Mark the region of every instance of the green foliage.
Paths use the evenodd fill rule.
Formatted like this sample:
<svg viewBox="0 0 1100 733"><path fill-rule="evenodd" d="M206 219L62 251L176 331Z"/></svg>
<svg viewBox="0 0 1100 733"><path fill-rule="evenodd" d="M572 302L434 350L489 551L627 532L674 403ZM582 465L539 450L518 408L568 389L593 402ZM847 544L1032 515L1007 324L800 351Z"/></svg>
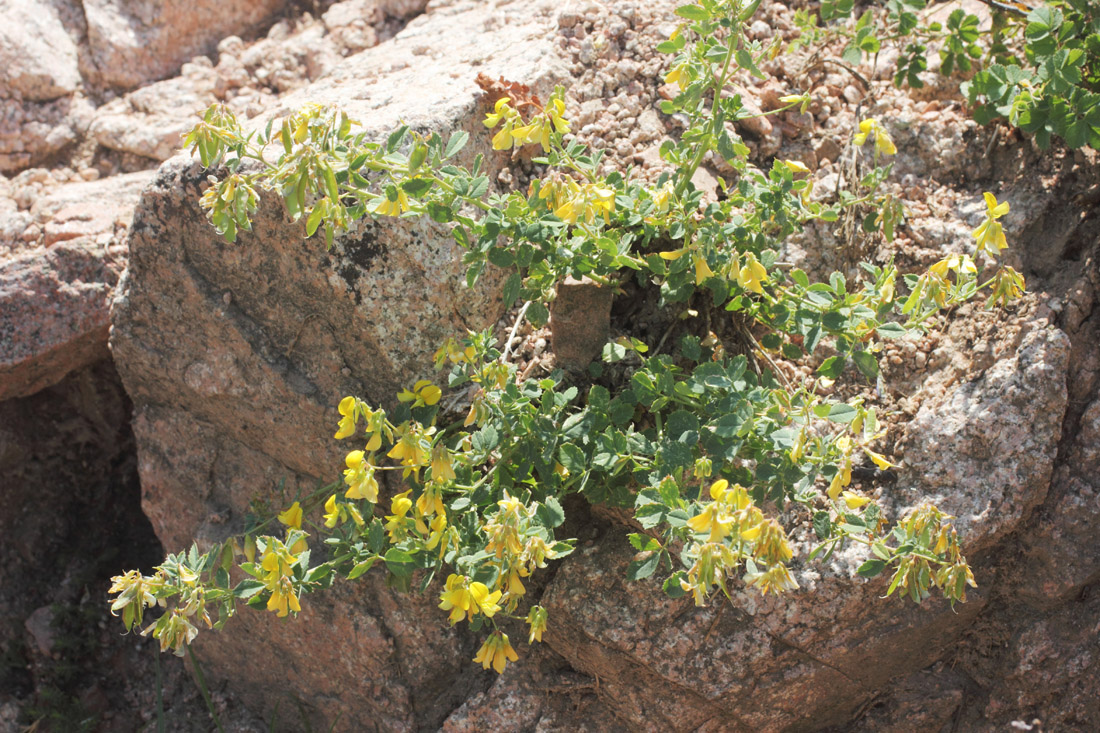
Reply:
<svg viewBox="0 0 1100 733"><path fill-rule="evenodd" d="M898 44L900 52L894 77L896 86L923 87L919 74L928 68L927 54L930 48L938 49L941 75L976 73L960 86L972 109L974 118L983 125L999 118L1033 136L1041 148L1048 148L1053 136L1061 137L1070 148L1090 147L1100 150L1100 6L1088 0L1049 0L1027 12L1013 3L987 2L992 11L987 28L977 16L956 8L944 23L924 21L919 13L926 7L926 0L887 0L885 16L877 20L871 9L852 21L853 2L828 0L821 5L821 19L835 22L829 29L848 40L842 57L852 65L880 50L881 40ZM821 41L815 23L805 22L803 32L812 32Z"/></svg>
<svg viewBox="0 0 1100 733"><path fill-rule="evenodd" d="M932 315L989 289L1000 304L1020 294L1023 279L1000 262L1006 206L987 194L988 218L975 232L978 252L999 266L995 277L980 284L972 257L954 254L923 273L901 274L893 264L864 266L857 280L836 272L822 283L778 260L779 246L808 222L860 211L863 236L890 235L905 213L896 201L877 192L892 168L878 162L897 152L886 128L875 119L862 120L853 143L875 145L867 174L831 208L813 200L805 165L777 159L765 171L754 167L732 124L751 115L738 96L721 93L737 70L759 77L761 61L782 51L779 39L765 47L742 33L757 6L734 0L702 0L676 9L683 23L660 48L673 57L666 81L679 90L661 109L688 121L680 138L660 145L670 169L651 185L624 172L601 173L601 157L571 137L561 88L543 105L535 98L496 98L486 120L496 151L538 146L543 174L525 191L495 192L480 155L467 167L457 162L468 135L422 135L402 125L383 141L371 141L344 112L310 106L262 132L245 133L226 110L211 110L185 140L206 166L225 165L201 199L214 225L229 241L249 229L259 190L275 191L309 237L323 230L327 242L361 217L427 217L447 226L463 251L470 286L489 266L506 269L505 302L527 301L522 313L535 324L545 323L558 281L584 277L618 291L630 283L664 308L676 348L667 352L629 333L607 345L586 376L557 371L542 379L521 379L487 331L448 339L433 358L451 394L467 394L470 412L462 423L446 417L440 387L423 379L402 392L390 411L348 395L340 402L337 438L358 441L346 456L344 478L297 500L276 519L287 528L280 538L264 531L274 518L217 548L170 556L152 577L127 572L111 588L127 629L141 625L144 608L171 599L171 609L144 630L180 654L203 624L218 627L243 603L286 615L300 611L302 594L379 568L395 588L425 590L437 577L445 582L439 608L490 633L475 661L499 671L517 656L501 626L507 618L527 623L532 644L547 627L547 610L527 604L525 580L551 560L570 554L576 539L562 535L568 496L630 509L642 530L629 538L637 554L626 573L634 580L657 577L670 597L690 594L700 606L736 576L765 593L797 588L789 568L795 551L783 523L809 517L818 542L811 561L851 542L868 546L873 556L859 571L868 578L892 569L888 594L899 590L919 602L937 586L953 604L974 581L947 515L927 504L902 517L891 531L880 506L851 488L852 471L864 458L884 469L892 464L872 447L884 432L874 407L861 398L839 401L822 394L838 379L878 381L882 343L921 330ZM708 152L721 156L737 174L711 202L690 181ZM943 30L955 68L970 63L973 23L961 16ZM879 48L869 12L856 23L849 48L862 55ZM402 492L383 499L378 479L382 471L401 472ZM795 359L817 367L812 379L794 379L780 364ZM889 11L902 26L922 3L896 2ZM852 2L825 3L822 17L843 16ZM806 95L791 95L775 113L808 104ZM324 547L308 547L311 534L324 535Z"/></svg>

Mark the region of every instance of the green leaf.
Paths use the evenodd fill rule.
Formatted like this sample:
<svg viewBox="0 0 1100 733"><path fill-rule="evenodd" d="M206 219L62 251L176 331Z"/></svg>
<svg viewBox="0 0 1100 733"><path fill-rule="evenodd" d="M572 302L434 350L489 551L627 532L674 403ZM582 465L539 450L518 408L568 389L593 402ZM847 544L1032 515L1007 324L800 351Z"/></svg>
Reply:
<svg viewBox="0 0 1100 733"><path fill-rule="evenodd" d="M652 552L649 556L641 560L635 560L630 563L627 570L627 578L632 581L641 580L650 576L654 573L659 565L661 554L660 552Z"/></svg>
<svg viewBox="0 0 1100 733"><path fill-rule="evenodd" d="M645 552L659 550L661 546L657 540L650 536L638 533L632 533L628 535L628 539L634 549L641 552Z"/></svg>
<svg viewBox="0 0 1100 733"><path fill-rule="evenodd" d="M413 563L414 561L412 554L397 548L392 548L386 552L385 559L387 568L392 574L401 578L406 578L412 575L415 568Z"/></svg>
<svg viewBox="0 0 1100 733"><path fill-rule="evenodd" d="M880 337L893 339L905 336L909 332L901 324L891 322L882 324L876 328L876 332Z"/></svg>
<svg viewBox="0 0 1100 733"><path fill-rule="evenodd" d="M571 443L565 443L559 448L558 457L559 462L572 474L578 474L583 472L587 467L587 460L584 451L576 445Z"/></svg>
<svg viewBox="0 0 1100 733"><path fill-rule="evenodd" d="M549 495L543 502L539 504L535 514L546 528L553 529L561 525L565 520L565 514L563 509L557 498Z"/></svg>
<svg viewBox="0 0 1100 733"><path fill-rule="evenodd" d="M706 9L697 5L684 5L679 7L675 10L675 14L688 20L699 21L706 21L710 19L711 15Z"/></svg>
<svg viewBox="0 0 1100 733"><path fill-rule="evenodd" d="M487 425L474 434L472 440L472 445L475 451L486 453L493 450L499 445L500 439L498 431L491 425Z"/></svg>
<svg viewBox="0 0 1100 733"><path fill-rule="evenodd" d="M550 315L549 311L545 305L538 301L532 301L528 308L527 315L528 320L536 327L540 327L546 324L549 320Z"/></svg>
<svg viewBox="0 0 1100 733"><path fill-rule="evenodd" d="M855 419L858 414L858 410L850 405L845 403L837 403L830 406L827 417L830 421L845 424L850 423Z"/></svg>
<svg viewBox="0 0 1100 733"><path fill-rule="evenodd" d="M463 149L467 143L470 135L466 132L461 130L451 135L443 155L443 159L451 158Z"/></svg>
<svg viewBox="0 0 1100 733"><path fill-rule="evenodd" d="M887 564L883 561L878 559L870 559L863 563L857 570L858 574L866 578L873 578L880 574Z"/></svg>
<svg viewBox="0 0 1100 733"><path fill-rule="evenodd" d="M832 524L829 513L825 511L819 511L814 514L812 523L815 534L819 540L826 539L832 532Z"/></svg>
<svg viewBox="0 0 1100 733"><path fill-rule="evenodd" d="M687 591L682 588L680 582L684 575L684 571L678 571L664 581L662 587L667 596L674 599L680 598L686 595Z"/></svg>
<svg viewBox="0 0 1100 733"><path fill-rule="evenodd" d="M877 358L870 352L863 350L855 350L852 354L853 360L860 372L870 380L876 380L879 374L879 370Z"/></svg>
<svg viewBox="0 0 1100 733"><path fill-rule="evenodd" d="M494 247L488 250L487 256L490 262L495 265L502 268L509 268L513 266L515 262L515 257L512 250L501 247ZM515 302L514 301L504 301L507 303Z"/></svg>
<svg viewBox="0 0 1100 733"><path fill-rule="evenodd" d="M350 581L362 575L373 567L379 558L377 555L371 557L364 561L357 563L349 572L347 577Z"/></svg>
<svg viewBox="0 0 1100 733"><path fill-rule="evenodd" d="M401 188L408 194L415 197L421 196L431 189L433 182L429 180L421 178L412 178L401 183Z"/></svg>
<svg viewBox="0 0 1100 733"><path fill-rule="evenodd" d="M840 355L827 358L817 369L817 373L829 379L836 379L843 372L846 362L845 357Z"/></svg>
<svg viewBox="0 0 1100 733"><path fill-rule="evenodd" d="M503 302L506 307L510 307L518 299L522 284L522 276L517 272L513 272L507 279L503 288Z"/></svg>
<svg viewBox="0 0 1100 733"><path fill-rule="evenodd" d="M471 198L480 198L488 191L489 183L489 179L483 175L472 180L468 191L466 195Z"/></svg>

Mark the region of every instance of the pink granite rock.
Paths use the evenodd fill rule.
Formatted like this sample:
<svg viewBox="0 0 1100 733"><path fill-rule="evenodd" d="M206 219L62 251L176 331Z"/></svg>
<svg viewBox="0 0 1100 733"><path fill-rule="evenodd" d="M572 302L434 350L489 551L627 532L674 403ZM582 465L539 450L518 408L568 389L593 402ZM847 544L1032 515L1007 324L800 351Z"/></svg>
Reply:
<svg viewBox="0 0 1100 733"><path fill-rule="evenodd" d="M106 356L109 305L115 285L126 263L124 232L148 174L137 173L102 181L59 186L37 199L30 213L44 226L46 246L26 249L0 263L0 400L29 395L60 380L68 373Z"/></svg>

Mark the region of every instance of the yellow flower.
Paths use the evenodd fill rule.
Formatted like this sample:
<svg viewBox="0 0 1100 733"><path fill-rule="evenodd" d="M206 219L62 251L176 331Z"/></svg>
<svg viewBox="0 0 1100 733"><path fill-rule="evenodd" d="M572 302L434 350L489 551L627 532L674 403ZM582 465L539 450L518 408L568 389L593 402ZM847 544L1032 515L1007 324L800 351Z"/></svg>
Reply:
<svg viewBox="0 0 1100 733"><path fill-rule="evenodd" d="M762 283L767 280L767 272L761 263L758 262L754 254L750 252L745 254L745 263L740 269L737 274L737 282L745 289L758 293L763 293Z"/></svg>
<svg viewBox="0 0 1100 733"><path fill-rule="evenodd" d="M387 456L396 460L400 460L406 468L403 473L404 477L430 463L430 452L425 446L429 435L434 432L434 427L426 431L418 430L416 426L405 426L397 430L397 439L389 452Z"/></svg>
<svg viewBox="0 0 1100 733"><path fill-rule="evenodd" d="M448 524L445 514L439 514L432 522L430 526L430 534L426 546L426 550L432 550L439 546L440 548L440 555L442 556L447 547L447 543L443 541Z"/></svg>
<svg viewBox="0 0 1100 733"><path fill-rule="evenodd" d="M295 501L288 509L278 515L278 520L285 525L297 529L301 529L303 517L303 511L300 506L299 502Z"/></svg>
<svg viewBox="0 0 1100 733"><path fill-rule="evenodd" d="M508 636L502 632L497 631L492 634L481 647L473 661L481 664L486 671L491 666L498 673L502 673L506 667L507 661L518 661L518 656L510 644Z"/></svg>
<svg viewBox="0 0 1100 733"><path fill-rule="evenodd" d="M841 495L847 507L852 510L856 510L870 502L870 498L862 496L852 491L844 491Z"/></svg>
<svg viewBox="0 0 1100 733"><path fill-rule="evenodd" d="M810 173L810 169L803 163L799 161L789 160L783 160L782 163L793 173Z"/></svg>
<svg viewBox="0 0 1100 733"><path fill-rule="evenodd" d="M514 145L514 139L512 135L513 125L512 120L508 120L498 133L496 133L492 139L492 145L495 150L506 150L511 149Z"/></svg>
<svg viewBox="0 0 1100 733"><path fill-rule="evenodd" d="M407 515L414 503L407 497L411 493L411 489L394 497L391 503L391 515L386 516L385 529L389 535L391 543L395 544L403 539L408 530L408 520Z"/></svg>
<svg viewBox="0 0 1100 733"><path fill-rule="evenodd" d="M341 416L339 423L339 428L334 437L336 439L341 439L354 434L356 427L358 408L358 400L352 396L345 396L339 404L338 409Z"/></svg>
<svg viewBox="0 0 1100 733"><path fill-rule="evenodd" d="M893 155L897 152L896 147L889 135L876 118L869 118L862 121L859 126L860 132L854 136L853 143L858 147L863 146L869 137L873 137L875 145L875 155L883 154Z"/></svg>
<svg viewBox="0 0 1100 733"><path fill-rule="evenodd" d="M490 618L500 611L500 607L497 603L503 593L499 590L490 593L485 585L479 582L470 582L466 576L451 574L446 581L445 590L441 596L440 610L450 610L450 621L452 625L461 620L465 616L469 619L480 613Z"/></svg>
<svg viewBox="0 0 1100 733"><path fill-rule="evenodd" d="M176 608L142 631L142 636L147 636L152 632L155 638L159 639L161 652L171 649L178 656L183 656L183 648L189 644L197 636L198 630L188 619L181 609Z"/></svg>
<svg viewBox="0 0 1100 733"><path fill-rule="evenodd" d="M570 124L563 116L565 112L565 103L559 98L553 98L550 102L546 110L547 115L557 132L564 134L570 132Z"/></svg>
<svg viewBox="0 0 1100 733"><path fill-rule="evenodd" d="M526 619L530 628L529 643L542 642L542 634L545 632L547 624L547 610L537 604L531 608Z"/></svg>
<svg viewBox="0 0 1100 733"><path fill-rule="evenodd" d="M693 252L693 262L695 270L695 285L701 285L707 279L715 275L709 266L704 256L698 252Z"/></svg>
<svg viewBox="0 0 1100 733"><path fill-rule="evenodd" d="M395 199L390 199L389 194L379 198L378 202L374 208L375 212L381 215L390 216L397 216L409 210L409 201L403 189L399 187L394 187L395 192Z"/></svg>
<svg viewBox="0 0 1100 733"><path fill-rule="evenodd" d="M376 467L365 455L363 451L352 451L345 457L347 468L344 472L345 481L349 488L345 494L346 498L353 499L364 499L372 503L377 503L379 487L375 475Z"/></svg>
<svg viewBox="0 0 1100 733"><path fill-rule="evenodd" d="M444 505L440 493L440 484L434 481L433 476L433 482L425 487L424 491L418 498L416 504L418 512L423 516L440 515L444 515Z"/></svg>
<svg viewBox="0 0 1100 733"><path fill-rule="evenodd" d="M494 112L487 115L483 124L487 127L491 129L501 122L501 120L515 114L515 111L510 107L510 97L503 97L494 104Z"/></svg>
<svg viewBox="0 0 1100 733"><path fill-rule="evenodd" d="M849 456L841 467L837 471L830 483L827 492L830 499L835 501L843 488L849 485L851 481L851 460Z"/></svg>
<svg viewBox="0 0 1100 733"><path fill-rule="evenodd" d="M999 251L1008 247L1002 226L997 220L1009 212L1010 206L1008 202L998 203L996 197L988 192L984 192L984 197L987 204L987 213L985 219L972 233L977 243L977 251L983 251L993 258L999 257Z"/></svg>
<svg viewBox="0 0 1100 733"><path fill-rule="evenodd" d="M120 576L113 577L109 593L119 595L111 604L111 614L116 616L119 609L123 610L123 619L127 632L136 624L142 624L144 608L155 606L156 600L151 590L151 582L153 578L145 578L137 570L131 570Z"/></svg>
<svg viewBox="0 0 1100 733"><path fill-rule="evenodd" d="M744 580L748 585L758 587L764 596L769 592L777 594L785 591L797 589L798 585L791 576L788 568L782 564L771 565L767 570L762 572L758 571L746 573Z"/></svg>
<svg viewBox="0 0 1100 733"><path fill-rule="evenodd" d="M442 394L441 389L427 380L419 380L414 385L412 390L406 389L398 394L399 401L404 402L414 402L414 406L432 406L438 403Z"/></svg>
<svg viewBox="0 0 1100 733"><path fill-rule="evenodd" d="M300 603L289 578L284 577L280 580L278 585L272 590L272 594L267 604L267 609L276 612L278 617L286 617L290 611L297 613L301 611Z"/></svg>
<svg viewBox="0 0 1100 733"><path fill-rule="evenodd" d="M870 458L879 469L884 470L895 466L882 455L865 447L862 449L866 455Z"/></svg>
<svg viewBox="0 0 1100 733"><path fill-rule="evenodd" d="M793 552L790 546L785 532L781 525L774 519L770 519L757 526L762 529L756 541L754 556L770 564L782 563L791 560Z"/></svg>
<svg viewBox="0 0 1100 733"><path fill-rule="evenodd" d="M684 89L688 80L687 75L687 64L685 63L671 69L666 75L663 81L667 84L677 84L682 91Z"/></svg>
<svg viewBox="0 0 1100 733"><path fill-rule="evenodd" d="M325 527L330 528L335 527L341 518L341 509L336 502L336 496L334 493L327 501L325 505Z"/></svg>
<svg viewBox="0 0 1100 733"><path fill-rule="evenodd" d="M731 533L733 524L733 519L721 509L717 503L712 502L707 504L701 513L687 521L687 526L693 531L697 533L709 532L708 542L721 542Z"/></svg>
<svg viewBox="0 0 1100 733"><path fill-rule="evenodd" d="M293 584L291 563L295 560L282 544L272 538L268 538L268 544L260 566L264 572L263 581L266 589L272 593L266 608L274 611L281 617L285 617L289 611L300 612L300 605Z"/></svg>
<svg viewBox="0 0 1100 733"><path fill-rule="evenodd" d="M1005 304L1020 297L1025 289L1024 277L1009 266L1003 266L995 276L991 295L986 307L988 308L999 302Z"/></svg>

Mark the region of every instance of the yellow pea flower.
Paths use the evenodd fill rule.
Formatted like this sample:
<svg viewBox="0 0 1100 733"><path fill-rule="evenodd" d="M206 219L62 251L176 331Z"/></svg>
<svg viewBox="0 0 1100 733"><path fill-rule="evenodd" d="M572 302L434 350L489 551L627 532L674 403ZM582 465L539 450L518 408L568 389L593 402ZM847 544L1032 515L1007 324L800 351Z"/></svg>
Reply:
<svg viewBox="0 0 1100 733"><path fill-rule="evenodd" d="M570 124L563 116L565 112L565 103L559 98L553 98L546 109L546 113L550 121L558 132L564 134L570 132Z"/></svg>
<svg viewBox="0 0 1100 733"><path fill-rule="evenodd" d="M495 103L493 113L488 114L482 124L491 129L497 125L503 119L507 119L510 115L514 115L515 111L510 107L510 97L503 97Z"/></svg>
<svg viewBox="0 0 1100 733"><path fill-rule="evenodd" d="M987 206L986 218L972 233L977 243L978 252L985 252L990 256L994 258L998 257L1000 251L1008 247L1002 226L997 220L1009 212L1010 206L1008 202L997 202L995 195L985 191L984 196Z"/></svg>
<svg viewBox="0 0 1100 733"><path fill-rule="evenodd" d="M845 504L849 509L854 510L858 509L871 501L870 498L862 496L852 491L844 491L841 495Z"/></svg>
<svg viewBox="0 0 1100 733"><path fill-rule="evenodd" d="M1024 277L1011 267L1003 266L995 276L991 296L986 305L987 309L998 303L1005 304L1020 297L1025 289Z"/></svg>
<svg viewBox="0 0 1100 733"><path fill-rule="evenodd" d="M372 503L377 503L379 487L375 476L376 466L365 456L364 452L356 450L348 453L345 460L347 468L344 472L345 481L349 488L345 494L346 498L353 499L364 499Z"/></svg>
<svg viewBox="0 0 1100 733"><path fill-rule="evenodd" d="M335 493L327 501L325 505L325 526L328 528L334 528L341 519L341 507L337 505Z"/></svg>
<svg viewBox="0 0 1100 733"><path fill-rule="evenodd" d="M518 661L518 656L510 644L508 636L502 632L496 631L487 639L478 652L473 661L481 664L486 671L491 666L498 674L503 672L508 661Z"/></svg>
<svg viewBox="0 0 1100 733"><path fill-rule="evenodd" d="M284 577L280 581L278 585L272 590L272 594L267 604L267 609L276 612L277 616L281 618L287 616L290 611L298 614L301 610L300 603L289 578Z"/></svg>
<svg viewBox="0 0 1100 733"><path fill-rule="evenodd" d="M862 121L859 126L859 132L853 137L853 143L858 147L862 147L870 136L874 139L876 156L880 154L893 155L898 151L886 130L876 118L869 118Z"/></svg>
<svg viewBox="0 0 1100 733"><path fill-rule="evenodd" d="M301 529L303 517L303 511L299 502L295 501L288 509L278 515L278 520L285 525L297 529Z"/></svg>
<svg viewBox="0 0 1100 733"><path fill-rule="evenodd" d="M396 187L396 200L391 200L388 196L381 196L373 210L380 215L389 216L397 216L409 210L409 201L407 195L401 187Z"/></svg>
<svg viewBox="0 0 1100 733"><path fill-rule="evenodd" d="M745 262L741 267L737 274L737 281L745 289L761 294L763 293L762 283L768 279L767 272L763 265L758 262L754 254L750 252L745 254Z"/></svg>
<svg viewBox="0 0 1100 733"><path fill-rule="evenodd" d="M414 402L414 406L432 406L438 403L441 397L442 393L441 389L427 380L419 380L414 385L412 390L406 389L398 394L399 401L404 402Z"/></svg>
<svg viewBox="0 0 1100 733"><path fill-rule="evenodd" d="M715 275L709 266L704 256L698 252L693 252L693 263L695 270L695 285L700 285L707 279Z"/></svg>
<svg viewBox="0 0 1100 733"><path fill-rule="evenodd" d="M452 625L461 620L465 616L469 619L480 613L490 618L501 610L497 602L503 593L499 590L490 593L485 585L479 582L470 582L466 576L451 574L446 581L445 590L441 597L440 609L450 611L450 621Z"/></svg>
<svg viewBox="0 0 1100 733"><path fill-rule="evenodd" d="M492 145L495 150L509 150L514 146L515 142L513 136L513 122L509 119L497 134L492 137Z"/></svg>
<svg viewBox="0 0 1100 733"><path fill-rule="evenodd" d="M882 455L865 447L862 449L866 455L870 458L879 469L884 470L895 466Z"/></svg>
<svg viewBox="0 0 1100 733"><path fill-rule="evenodd" d="M546 631L548 613L543 607L536 605L531 608L526 619L530 628L529 639L529 643L542 642L542 634Z"/></svg>
<svg viewBox="0 0 1100 733"><path fill-rule="evenodd" d="M810 173L810 169L803 163L799 161L789 160L783 160L782 163L793 173L799 173L806 174Z"/></svg>
<svg viewBox="0 0 1100 733"><path fill-rule="evenodd" d="M682 91L685 88L688 81L687 68L687 63L675 67L668 72L664 78L665 84L677 84Z"/></svg>
<svg viewBox="0 0 1100 733"><path fill-rule="evenodd" d="M773 518L761 523L761 531L756 541L754 556L770 564L785 563L793 557L793 551L789 544L785 531L779 523Z"/></svg>
<svg viewBox="0 0 1100 733"><path fill-rule="evenodd" d="M766 571L749 572L743 577L747 585L758 587L763 596L770 592L777 594L786 591L797 589L798 585L791 576L788 568L782 564L771 565Z"/></svg>
<svg viewBox="0 0 1100 733"><path fill-rule="evenodd" d="M359 401L353 396L345 396L338 405L339 414L342 416L339 422L339 428L334 437L336 439L343 439L355 433L358 413L358 405Z"/></svg>
<svg viewBox="0 0 1100 733"><path fill-rule="evenodd" d="M391 510L392 514L385 517L386 521L384 527L389 535L391 543L395 544L403 539L408 530L407 526L409 522L407 515L413 505L412 499L408 499L411 489L394 497L391 503Z"/></svg>

